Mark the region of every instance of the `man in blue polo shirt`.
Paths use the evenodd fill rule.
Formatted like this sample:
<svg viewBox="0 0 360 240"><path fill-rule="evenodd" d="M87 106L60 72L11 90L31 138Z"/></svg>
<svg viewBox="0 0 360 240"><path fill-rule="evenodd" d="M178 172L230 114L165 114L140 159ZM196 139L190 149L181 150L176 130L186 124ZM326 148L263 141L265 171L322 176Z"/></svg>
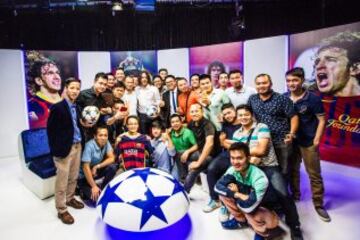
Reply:
<svg viewBox="0 0 360 240"><path fill-rule="evenodd" d="M99 196L102 189L112 180L116 173L118 165L114 164L115 158L113 150L109 141L108 140L108 130L106 126L98 126L93 139L89 140L86 144L82 157L82 167L80 171L78 184L80 189L80 196L85 200L90 200L94 203L96 202ZM99 179L104 177L102 182L99 186L95 180Z"/></svg>
<svg viewBox="0 0 360 240"><path fill-rule="evenodd" d="M267 74L259 74L255 79L257 94L250 96L248 103L253 110L255 117L257 121L265 124L269 127L275 150L276 155L283 175L288 181L289 160L292 150L292 141L295 136L298 127L299 119L294 109L292 101L288 98L272 90L272 82L271 77Z"/></svg>
<svg viewBox="0 0 360 240"><path fill-rule="evenodd" d="M323 205L324 189L323 180L321 174L319 151L318 147L325 128L326 120L321 98L309 92L303 88L304 78L304 70L301 68L295 68L290 70L286 74L286 82L289 92L285 94L288 97L294 102L295 109L299 117L301 126L297 132L297 136L294 142L294 149L292 159L293 163L290 170L291 176L290 186L295 200L300 200L300 170L301 158L303 158L305 167L310 179L313 202L317 213L322 220L328 222L331 220Z"/></svg>

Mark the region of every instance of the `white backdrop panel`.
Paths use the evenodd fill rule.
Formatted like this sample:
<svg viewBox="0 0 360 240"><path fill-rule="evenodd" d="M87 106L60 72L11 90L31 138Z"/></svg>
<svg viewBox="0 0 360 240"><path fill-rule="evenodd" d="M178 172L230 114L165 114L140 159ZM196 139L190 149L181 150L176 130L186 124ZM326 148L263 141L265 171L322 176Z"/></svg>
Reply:
<svg viewBox="0 0 360 240"><path fill-rule="evenodd" d="M184 77L188 79L189 79L189 49L187 48L182 48L180 49L159 50L158 53L158 69L163 68L169 69L168 70L169 74L171 74L177 77Z"/></svg>
<svg viewBox="0 0 360 240"><path fill-rule="evenodd" d="M19 50L0 50L0 78L2 89L0 96L0 112L2 112L0 123L1 128L0 135L1 142L0 147L0 162L3 157L15 156L18 155L18 137L21 131L28 129L27 109L26 102L24 71L23 52Z"/></svg>
<svg viewBox="0 0 360 240"><path fill-rule="evenodd" d="M81 90L89 88L93 85L94 78L96 74L96 73L101 72L106 72L104 73L110 72L111 68L110 57L110 53L108 52L78 52L78 65L79 77L82 81L82 85Z"/></svg>
<svg viewBox="0 0 360 240"><path fill-rule="evenodd" d="M285 79L284 75L288 68L288 36L278 36L274 37L253 40L245 41L244 46L244 76L245 84L249 86L254 86L254 80L256 76L261 73L265 73L269 74L272 78L273 82L273 89L278 92L282 93L286 90L286 86Z"/></svg>

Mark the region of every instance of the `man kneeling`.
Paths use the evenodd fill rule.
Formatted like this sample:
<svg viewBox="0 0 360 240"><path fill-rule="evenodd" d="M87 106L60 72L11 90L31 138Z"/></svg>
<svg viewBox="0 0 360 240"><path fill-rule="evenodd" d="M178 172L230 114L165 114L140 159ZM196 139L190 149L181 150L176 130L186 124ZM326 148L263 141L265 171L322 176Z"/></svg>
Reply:
<svg viewBox="0 0 360 240"><path fill-rule="evenodd" d="M93 139L89 140L86 144L82 157L82 166L79 177L78 185L80 189L80 196L85 200L90 200L94 205L97 200L99 196L102 189L112 180L116 173L117 169L117 164L114 163L115 159L113 149L110 144L108 140L108 130L106 126L98 126ZM96 180L102 179L100 178L104 178L99 186Z"/></svg>
<svg viewBox="0 0 360 240"><path fill-rule="evenodd" d="M224 227L231 222L236 223L236 227L246 226L248 224L256 231L255 239L263 239L266 237L272 237L282 232L282 230L278 227L279 219L275 213L261 206L262 200L267 190L269 182L264 172L255 166L249 163L250 157L249 147L244 143L238 142L232 144L229 149L231 166L216 184L215 191L220 195L220 199L234 218L226 222L222 223Z"/></svg>

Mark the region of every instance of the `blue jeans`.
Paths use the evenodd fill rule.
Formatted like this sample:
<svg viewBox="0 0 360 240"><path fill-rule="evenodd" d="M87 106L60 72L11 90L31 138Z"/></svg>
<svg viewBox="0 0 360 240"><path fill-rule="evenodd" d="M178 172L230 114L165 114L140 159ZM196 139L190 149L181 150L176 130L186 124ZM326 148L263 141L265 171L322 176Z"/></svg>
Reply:
<svg viewBox="0 0 360 240"><path fill-rule="evenodd" d="M271 167L259 167L263 171L267 177L270 183L270 186L268 192L270 198L276 197L283 209L285 216L286 222L291 229L297 226L300 226L299 218L296 206L293 200L290 196L284 179L277 166Z"/></svg>

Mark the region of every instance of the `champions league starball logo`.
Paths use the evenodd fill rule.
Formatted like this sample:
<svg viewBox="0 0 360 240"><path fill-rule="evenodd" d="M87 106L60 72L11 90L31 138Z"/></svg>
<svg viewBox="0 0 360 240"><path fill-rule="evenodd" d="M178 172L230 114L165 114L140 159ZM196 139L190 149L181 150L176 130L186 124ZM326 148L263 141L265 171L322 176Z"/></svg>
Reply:
<svg viewBox="0 0 360 240"><path fill-rule="evenodd" d="M124 172L112 180L105 188L102 192L97 203L97 210L102 220L109 225L115 228L127 231L138 232L146 232L165 228L177 222L185 216L189 208L189 200L187 194L181 184L169 174L159 170L151 168L139 168Z"/></svg>

